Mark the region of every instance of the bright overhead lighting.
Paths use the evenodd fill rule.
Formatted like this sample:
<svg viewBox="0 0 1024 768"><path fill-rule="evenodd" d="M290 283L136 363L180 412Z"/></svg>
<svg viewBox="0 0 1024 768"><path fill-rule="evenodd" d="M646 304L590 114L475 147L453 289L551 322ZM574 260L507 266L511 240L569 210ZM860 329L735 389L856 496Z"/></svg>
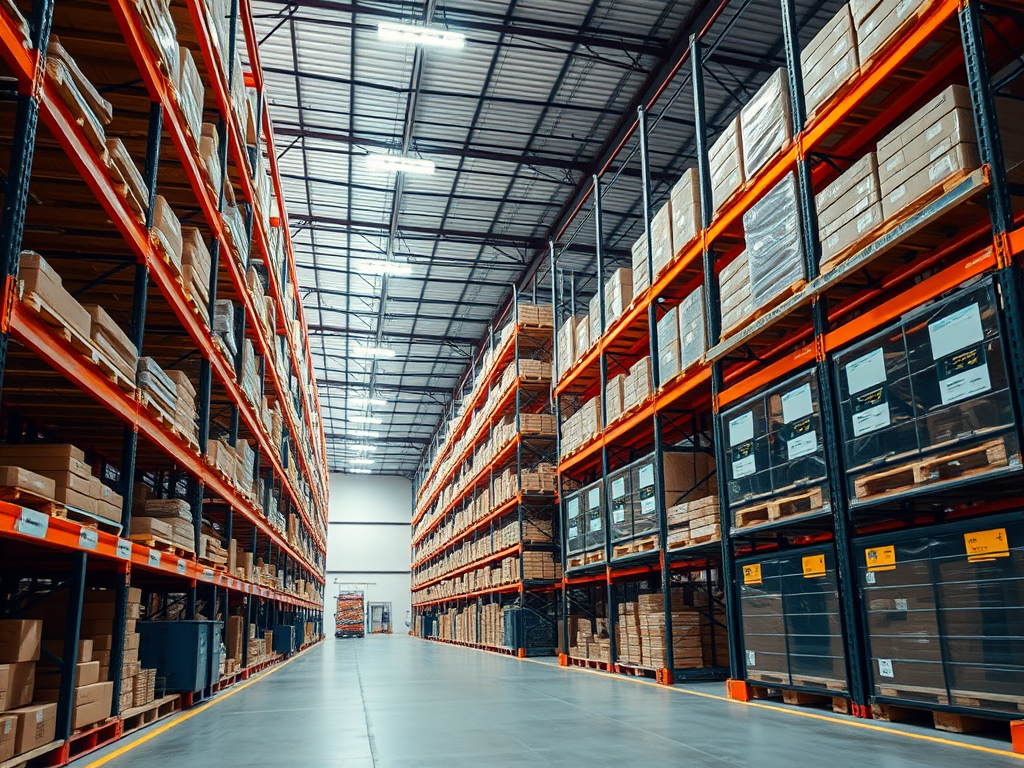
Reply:
<svg viewBox="0 0 1024 768"><path fill-rule="evenodd" d="M387 405L387 401L378 398L358 397L353 397L348 399L348 404L355 406L364 406L383 407Z"/></svg>
<svg viewBox="0 0 1024 768"><path fill-rule="evenodd" d="M380 431L362 430L357 430L348 430L347 433L350 436L357 437L376 438L380 437Z"/></svg>
<svg viewBox="0 0 1024 768"><path fill-rule="evenodd" d="M458 49L464 47L466 38L463 34L432 26L403 24L394 22L383 21L378 23L378 35L379 39L391 42Z"/></svg>
<svg viewBox="0 0 1024 768"><path fill-rule="evenodd" d="M357 465L372 465L376 463L374 459L368 458L354 458L349 460L348 464Z"/></svg>
<svg viewBox="0 0 1024 768"><path fill-rule="evenodd" d="M350 468L348 471L355 474L372 474L372 471L368 469L358 468Z"/></svg>
<svg viewBox="0 0 1024 768"><path fill-rule="evenodd" d="M410 276L413 270L411 264L405 262L388 261L379 259L366 262L367 269L374 274L393 276Z"/></svg>
<svg viewBox="0 0 1024 768"><path fill-rule="evenodd" d="M395 357L395 351L389 348L372 346L363 344L354 344L351 348L352 354L358 357L373 358L391 358Z"/></svg>
<svg viewBox="0 0 1024 768"><path fill-rule="evenodd" d="M387 172L399 172L429 175L435 173L435 165L432 161L396 155L380 154L368 154L367 159L367 165L371 170Z"/></svg>
<svg viewBox="0 0 1024 768"><path fill-rule="evenodd" d="M356 423L373 424L382 424L383 422L382 418L363 415L354 415L348 417L348 421Z"/></svg>
<svg viewBox="0 0 1024 768"><path fill-rule="evenodd" d="M377 450L377 446L373 445L361 444L349 444L344 446L347 450L359 452L374 452Z"/></svg>

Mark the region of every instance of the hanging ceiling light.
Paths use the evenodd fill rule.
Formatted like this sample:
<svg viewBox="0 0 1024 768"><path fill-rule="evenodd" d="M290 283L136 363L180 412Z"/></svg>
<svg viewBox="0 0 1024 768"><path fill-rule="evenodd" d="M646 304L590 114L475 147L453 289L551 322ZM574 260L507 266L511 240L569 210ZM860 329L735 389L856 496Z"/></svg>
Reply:
<svg viewBox="0 0 1024 768"><path fill-rule="evenodd" d="M351 451L360 452L374 452L377 450L377 446L373 445L363 444L348 444L344 446L347 450Z"/></svg>
<svg viewBox="0 0 1024 768"><path fill-rule="evenodd" d="M434 26L404 24L386 21L380 21L378 25L378 35L379 39L390 42L456 49L463 48L465 44L465 35Z"/></svg>
<svg viewBox="0 0 1024 768"><path fill-rule="evenodd" d="M391 358L395 357L395 351L389 348L362 344L352 344L351 351L354 356L368 358Z"/></svg>
<svg viewBox="0 0 1024 768"><path fill-rule="evenodd" d="M354 474L372 474L372 470L361 468L351 468L347 471Z"/></svg>
<svg viewBox="0 0 1024 768"><path fill-rule="evenodd" d="M382 419L378 417L363 415L353 415L347 417L350 422L356 423L371 424L378 425L383 423Z"/></svg>
<svg viewBox="0 0 1024 768"><path fill-rule="evenodd" d="M347 436L357 437L376 438L380 437L380 431L362 430L357 429L353 430L347 430Z"/></svg>
<svg viewBox="0 0 1024 768"><path fill-rule="evenodd" d="M429 175L435 173L435 165L432 161L397 155L373 153L367 155L367 166L372 170L386 172L398 172Z"/></svg>
<svg viewBox="0 0 1024 768"><path fill-rule="evenodd" d="M352 458L354 459L349 459L348 463L354 465L372 465L376 463L374 459L368 458Z"/></svg>
<svg viewBox="0 0 1024 768"><path fill-rule="evenodd" d="M387 401L382 399L370 397L352 397L348 399L348 404L359 407L383 407L387 405Z"/></svg>
<svg viewBox="0 0 1024 768"><path fill-rule="evenodd" d="M397 277L410 276L413 271L412 265L406 262L389 261L381 259L375 259L366 263L366 268L374 274L393 276Z"/></svg>

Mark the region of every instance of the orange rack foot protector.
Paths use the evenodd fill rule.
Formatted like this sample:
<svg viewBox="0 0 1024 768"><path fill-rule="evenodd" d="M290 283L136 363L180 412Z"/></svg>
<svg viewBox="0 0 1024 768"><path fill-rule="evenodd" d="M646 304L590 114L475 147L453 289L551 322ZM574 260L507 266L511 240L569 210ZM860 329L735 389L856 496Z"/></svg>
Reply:
<svg viewBox="0 0 1024 768"><path fill-rule="evenodd" d="M731 679L727 681L727 694L729 698L737 701L746 702L750 701L751 695L749 686L745 680L737 680Z"/></svg>

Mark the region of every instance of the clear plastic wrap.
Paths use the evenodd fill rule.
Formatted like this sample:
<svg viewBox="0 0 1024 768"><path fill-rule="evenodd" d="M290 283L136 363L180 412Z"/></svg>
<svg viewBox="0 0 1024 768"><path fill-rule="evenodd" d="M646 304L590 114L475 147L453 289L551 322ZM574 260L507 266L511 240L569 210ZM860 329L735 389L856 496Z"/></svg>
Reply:
<svg viewBox="0 0 1024 768"><path fill-rule="evenodd" d="M727 334L731 329L738 325L753 312L751 293L750 275L748 254L745 250L731 262L723 268L719 274L719 292L723 334Z"/></svg>
<svg viewBox="0 0 1024 768"><path fill-rule="evenodd" d="M218 299L215 303L213 326L214 333L220 336L232 356L237 355L237 343L234 320L234 301Z"/></svg>
<svg viewBox="0 0 1024 768"><path fill-rule="evenodd" d="M161 67L172 84L177 87L180 80L179 48L176 28L171 14L170 3L166 0L132 0L143 23L143 33L151 49L157 56Z"/></svg>
<svg viewBox="0 0 1024 768"><path fill-rule="evenodd" d="M812 115L823 104L852 76L858 71L859 61L850 5L844 5L801 52L801 65L807 114Z"/></svg>
<svg viewBox="0 0 1024 768"><path fill-rule="evenodd" d="M238 261L242 264L247 264L249 258L250 242L247 236L247 229L244 217L240 209L225 202L223 213L224 222L231 237Z"/></svg>
<svg viewBox="0 0 1024 768"><path fill-rule="evenodd" d="M1019 446L1016 435L995 286L988 280L908 314L898 323L836 355L843 444L851 504L861 504L896 495L921 494L937 487L1020 468Z"/></svg>
<svg viewBox="0 0 1024 768"><path fill-rule="evenodd" d="M882 222L882 210L876 159L874 153L869 153L854 164L815 198L821 245L821 265L826 264L850 246L865 238Z"/></svg>
<svg viewBox="0 0 1024 768"><path fill-rule="evenodd" d="M662 382L666 382L679 373L680 369L680 363L679 314L677 308L672 308L658 321L657 330L659 361L659 371Z"/></svg>
<svg viewBox="0 0 1024 768"><path fill-rule="evenodd" d="M189 48L182 46L180 50L180 84L177 91L179 103L186 120L190 132L194 140L198 142L201 136L204 98L204 86L191 52Z"/></svg>
<svg viewBox="0 0 1024 768"><path fill-rule="evenodd" d="M608 518L612 541L617 542L627 540L632 537L632 532L634 508L634 495L631 468L627 467L608 474Z"/></svg>
<svg viewBox="0 0 1024 768"><path fill-rule="evenodd" d="M154 199L154 215L152 232L159 244L162 251L178 272L181 272L182 262L183 239L180 223L176 215L166 200L162 195L156 195Z"/></svg>
<svg viewBox="0 0 1024 768"><path fill-rule="evenodd" d="M1018 630L1024 613L1024 524L1012 516L1000 516L907 532L854 540L865 614L873 693L891 698L989 711L1018 713L1024 706L1024 664ZM981 557L976 554L979 544L987 546L989 554Z"/></svg>
<svg viewBox="0 0 1024 768"><path fill-rule="evenodd" d="M882 49L887 40L909 19L915 15L920 7L931 0L925 0L865 0L853 3L853 10L858 48L858 55L861 63L868 63L873 56Z"/></svg>
<svg viewBox="0 0 1024 768"><path fill-rule="evenodd" d="M750 179L792 139L791 107L786 69L778 69L765 83L755 95L743 108L740 115L744 174L746 179Z"/></svg>
<svg viewBox="0 0 1024 768"><path fill-rule="evenodd" d="M647 289L651 282L649 278L649 274L647 266L647 238L644 234L634 242L631 248L631 264L635 289L639 293Z"/></svg>
<svg viewBox="0 0 1024 768"><path fill-rule="evenodd" d="M661 273L674 259L675 253L673 239L672 214L671 201L667 201L654 217L651 224L652 238L652 257L654 270L651 283L655 281ZM634 287L633 295L638 295L642 290Z"/></svg>
<svg viewBox="0 0 1024 768"><path fill-rule="evenodd" d="M603 492L603 483L599 482L585 488L583 511L585 523L584 533L585 545L588 550L603 547L605 543L604 521L602 500Z"/></svg>
<svg viewBox="0 0 1024 768"><path fill-rule="evenodd" d="M829 547L824 549L810 548L764 558L738 560L736 577L740 585L740 608L744 654L743 661L747 680L821 690L829 695L848 689L842 625L839 615L838 584L834 551Z"/></svg>
<svg viewBox="0 0 1024 768"><path fill-rule="evenodd" d="M796 179L794 172L790 172L744 214L743 219L751 286L751 299L754 309L762 307L780 296L797 283L807 278Z"/></svg>
<svg viewBox="0 0 1024 768"><path fill-rule="evenodd" d="M216 126L210 123L203 123L201 127L200 148L200 155L206 170L208 183L211 189L216 190L221 182L222 173L219 152L219 136Z"/></svg>
<svg viewBox="0 0 1024 768"><path fill-rule="evenodd" d="M685 370L702 359L707 350L706 320L704 306L704 293L703 286L699 286L680 303L678 310L679 336L679 370Z"/></svg>

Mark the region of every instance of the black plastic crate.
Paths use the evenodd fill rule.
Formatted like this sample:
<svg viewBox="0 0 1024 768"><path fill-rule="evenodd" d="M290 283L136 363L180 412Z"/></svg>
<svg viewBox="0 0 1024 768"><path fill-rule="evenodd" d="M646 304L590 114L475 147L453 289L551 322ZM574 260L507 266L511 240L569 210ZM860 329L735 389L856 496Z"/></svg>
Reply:
<svg viewBox="0 0 1024 768"><path fill-rule="evenodd" d="M598 482L584 488L585 495L583 509L586 525L584 533L585 547L588 551L604 547L606 542L605 523L603 512L603 481Z"/></svg>
<svg viewBox="0 0 1024 768"><path fill-rule="evenodd" d="M737 578L740 585L740 604L744 651L743 661L747 681L769 685L781 685L839 694L847 692L847 675L842 625L840 620L835 555L831 548L816 547L758 558L737 560Z"/></svg>
<svg viewBox="0 0 1024 768"><path fill-rule="evenodd" d="M810 369L751 397L723 413L727 442L727 492L733 528L748 529L797 517L831 512L831 506L827 478L817 373Z"/></svg>
<svg viewBox="0 0 1024 768"><path fill-rule="evenodd" d="M633 520L636 495L633 484L632 467L628 466L608 474L608 516L611 539L614 543L630 539L633 532Z"/></svg>
<svg viewBox="0 0 1024 768"><path fill-rule="evenodd" d="M851 505L862 505L929 492L1021 469L1021 461L1000 325L998 296L991 278L913 311L897 323L835 356L839 385L843 446Z"/></svg>
<svg viewBox="0 0 1024 768"><path fill-rule="evenodd" d="M586 519L583 513L584 509L586 488L566 496L565 503L565 519L566 523L565 544L567 554L573 554L583 551L585 547L585 535Z"/></svg>
<svg viewBox="0 0 1024 768"><path fill-rule="evenodd" d="M868 638L872 692L876 698L1018 716L1024 708L1024 520L1013 514L855 540L861 593Z"/></svg>

